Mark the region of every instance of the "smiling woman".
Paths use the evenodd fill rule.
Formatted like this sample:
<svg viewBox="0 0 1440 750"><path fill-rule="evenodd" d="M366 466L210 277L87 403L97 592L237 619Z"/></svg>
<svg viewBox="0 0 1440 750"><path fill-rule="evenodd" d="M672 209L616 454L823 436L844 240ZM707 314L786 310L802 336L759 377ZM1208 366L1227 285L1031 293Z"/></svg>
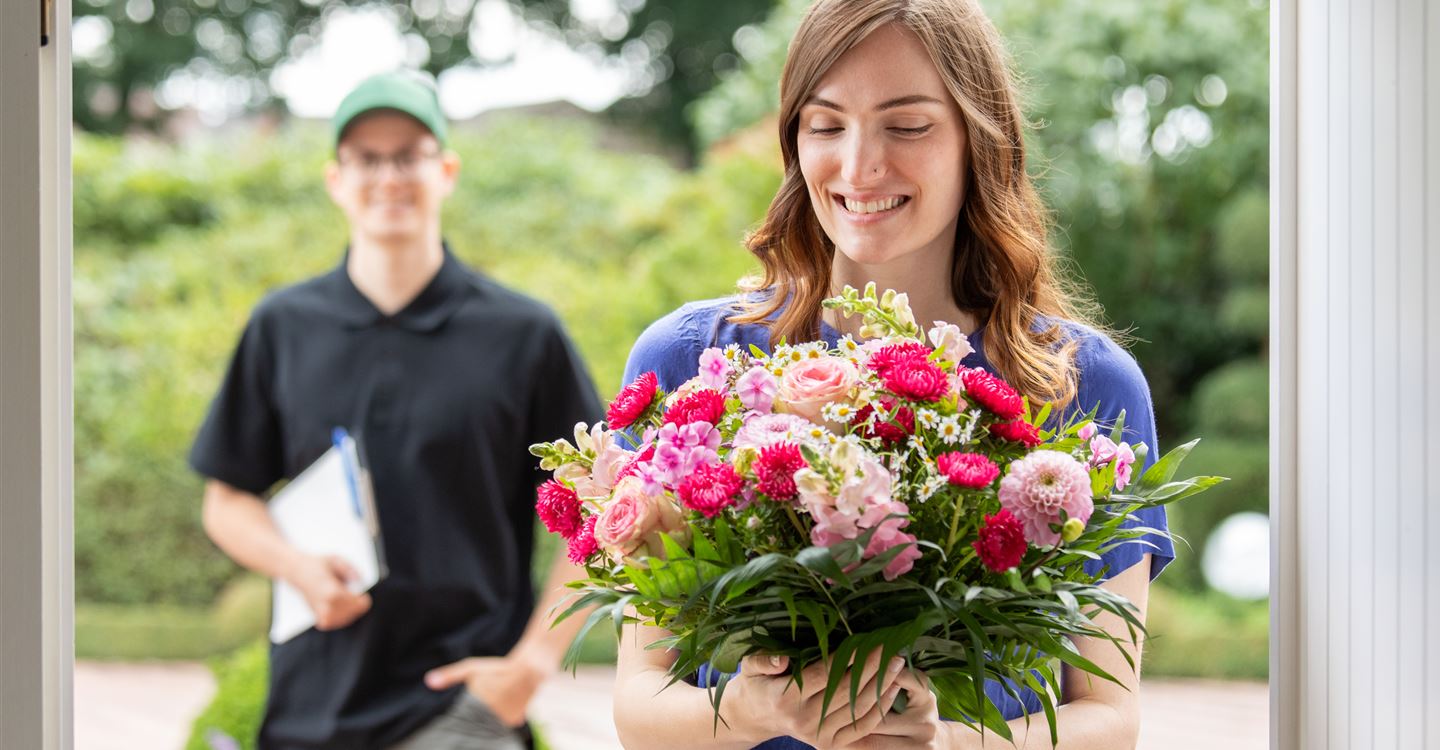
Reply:
<svg viewBox="0 0 1440 750"><path fill-rule="evenodd" d="M1049 219L1027 174L1022 116L999 34L975 0L818 0L806 13L791 43L780 83L779 138L786 174L764 220L747 244L763 265L764 276L744 282L745 296L688 304L651 325L632 349L625 380L653 371L664 391L673 392L693 376L704 348L823 341L829 348L875 334L821 302L844 288L873 285L906 295L916 322L954 321L973 345L961 362L971 372L989 371L1014 384L1036 409L1044 401L1070 417L1098 408L1098 420L1114 425L1123 413L1126 439L1159 455L1148 386L1135 361L1083 314L1088 305L1063 279L1049 241ZM656 627L636 626L621 642L616 695L616 726L627 747L979 747L980 737L963 724L942 721L925 677L873 659L852 665L861 688L849 704L841 694L827 710L817 688L822 662L805 668L803 687L793 690L785 657L748 656L725 692L717 726L706 691L667 683L676 654L654 647L672 635ZM1139 730L1138 641L1122 653L1103 638L1080 638L1077 651L1118 678L1115 684L1092 681L1067 666L1056 726L1068 749L1134 747ZM1106 571L1105 587L1131 601L1143 622L1149 583L1175 556L1167 536L1151 536L1150 547L1114 546L1095 564ZM1049 734L1028 731L1042 704L1035 692L989 681L985 695L1008 721L1020 746L1050 747ZM1164 531L1165 510L1156 506L1127 522ZM1121 620L1096 620L1118 639L1127 637ZM908 708L889 713L899 690L909 693Z"/></svg>

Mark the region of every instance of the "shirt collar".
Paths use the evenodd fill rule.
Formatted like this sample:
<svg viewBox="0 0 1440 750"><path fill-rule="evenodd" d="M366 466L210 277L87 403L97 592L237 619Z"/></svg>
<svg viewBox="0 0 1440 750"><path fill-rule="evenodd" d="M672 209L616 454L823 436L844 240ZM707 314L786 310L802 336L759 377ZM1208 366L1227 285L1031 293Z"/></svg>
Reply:
<svg viewBox="0 0 1440 750"><path fill-rule="evenodd" d="M442 265L418 295L403 308L392 315L386 316L355 286L347 271L348 247L338 267L331 272L329 280L335 309L349 328L364 328L387 324L392 324L411 331L426 333L439 329L456 311L465 300L467 290L472 289L466 269L454 256L447 243L442 246L443 256Z"/></svg>

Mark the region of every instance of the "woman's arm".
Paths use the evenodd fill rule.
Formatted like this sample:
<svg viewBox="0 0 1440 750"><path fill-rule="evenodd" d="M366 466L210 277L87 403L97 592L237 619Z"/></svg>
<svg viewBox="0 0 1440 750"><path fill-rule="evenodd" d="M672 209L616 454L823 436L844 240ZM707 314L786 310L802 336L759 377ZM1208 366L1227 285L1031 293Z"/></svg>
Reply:
<svg viewBox="0 0 1440 750"><path fill-rule="evenodd" d="M1088 638L1075 641L1080 654L1117 679L1124 687L1066 665L1063 670L1062 706L1057 709L1057 731L1060 741L1053 750L1120 750L1137 746L1140 721L1139 672L1142 643L1131 644L1124 620L1106 612L1095 619L1098 624L1121 639L1124 648L1136 662L1133 671L1119 650L1108 640ZM980 733L958 722L940 721L934 698L923 681L906 671L896 683L913 695L907 712L887 717L872 734L854 746L868 750L912 749L977 750L981 748L1010 748L1009 744L987 732L983 747ZM1102 584L1104 588L1124 596L1137 607L1140 620L1144 622L1148 598L1150 559L1148 553L1136 564ZM1049 731L1043 714L1014 719L1008 722L1018 750L1052 750Z"/></svg>
<svg viewBox="0 0 1440 750"><path fill-rule="evenodd" d="M746 657L739 676L729 682L721 704L722 722L716 724L708 691L681 682L666 687L674 653L659 649L647 650L645 646L669 634L662 629L627 625L620 646L614 704L614 719L621 742L629 750L696 748L746 750L776 736L798 737L819 748L839 748L859 740L878 725L900 691L896 680L903 662L896 660L881 674L878 650L863 664L863 685L854 704L856 720L852 725L849 701L844 694L836 694L822 723L820 719L825 666L817 664L805 669L803 690L791 683L786 657ZM885 694L877 703L877 678Z"/></svg>

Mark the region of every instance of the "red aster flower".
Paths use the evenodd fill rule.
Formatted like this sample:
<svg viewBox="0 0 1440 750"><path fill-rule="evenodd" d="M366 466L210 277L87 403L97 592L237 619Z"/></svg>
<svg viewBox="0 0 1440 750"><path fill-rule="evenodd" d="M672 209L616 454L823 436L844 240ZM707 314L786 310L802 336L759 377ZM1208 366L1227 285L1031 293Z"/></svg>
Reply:
<svg viewBox="0 0 1440 750"><path fill-rule="evenodd" d="M735 504L735 496L742 487L743 481L730 464L721 463L717 464L703 464L697 468L678 487L677 492L684 506L690 509L698 511L708 518L713 517L725 508Z"/></svg>
<svg viewBox="0 0 1440 750"><path fill-rule="evenodd" d="M1007 511L1002 509L999 513L986 517L978 532L978 538L972 544L983 564L991 571L1001 573L1017 566L1021 561L1027 548L1023 527L1020 521Z"/></svg>
<svg viewBox="0 0 1440 750"><path fill-rule="evenodd" d="M948 393L950 385L947 375L940 367L924 358L917 357L896 363L886 369L881 375L885 388L898 396L917 401L936 401L942 398Z"/></svg>
<svg viewBox="0 0 1440 750"><path fill-rule="evenodd" d="M609 428L615 430L627 428L643 415L655 400L658 386L656 374L652 372L644 372L619 392L609 406L607 412L607 421Z"/></svg>
<svg viewBox="0 0 1440 750"><path fill-rule="evenodd" d="M990 432L1003 439L1024 444L1027 447L1034 447L1039 445L1041 441L1038 428L1022 420L1016 420L1008 422L996 423L990 426Z"/></svg>
<svg viewBox="0 0 1440 750"><path fill-rule="evenodd" d="M567 554L570 561L577 565L582 565L590 559L598 549L598 544L594 536L594 530L597 519L596 515L586 518L583 524L574 536L569 540Z"/></svg>
<svg viewBox="0 0 1440 750"><path fill-rule="evenodd" d="M1000 378L980 368L967 369L961 376L962 383L968 396L978 404L1006 420L1016 419L1023 413L1024 407L1022 397L1012 386Z"/></svg>
<svg viewBox="0 0 1440 750"><path fill-rule="evenodd" d="M664 423L682 426L696 422L706 422L716 426L725 414L725 397L714 389L700 389L682 398L667 410L664 416Z"/></svg>
<svg viewBox="0 0 1440 750"><path fill-rule="evenodd" d="M928 357L932 350L916 341L907 341L902 343L884 346L870 356L866 364L872 371L882 375L891 367L898 363Z"/></svg>
<svg viewBox="0 0 1440 750"><path fill-rule="evenodd" d="M758 481L757 488L766 495L775 500L790 500L796 496L797 490L794 480L794 473L807 465L798 446L789 442L783 442L762 447L753 467Z"/></svg>
<svg viewBox="0 0 1440 750"><path fill-rule="evenodd" d="M863 428L862 433L865 438L879 438L888 443L896 443L902 441L914 432L915 416L913 410L903 406L896 408L897 400L887 397L881 397L880 402L883 411L876 418L873 424ZM859 425L864 423L875 410L873 404L867 404L857 412L851 424ZM893 414L895 416L888 418L884 415Z"/></svg>
<svg viewBox="0 0 1440 750"><path fill-rule="evenodd" d="M986 456L974 453L950 452L936 456L937 467L942 475L946 476L950 484L972 489L982 489L989 486L999 476L1000 468Z"/></svg>
<svg viewBox="0 0 1440 750"><path fill-rule="evenodd" d="M537 490L536 513L550 532L558 534L568 539L575 535L582 525L581 504L577 493L558 481L552 479L542 484Z"/></svg>

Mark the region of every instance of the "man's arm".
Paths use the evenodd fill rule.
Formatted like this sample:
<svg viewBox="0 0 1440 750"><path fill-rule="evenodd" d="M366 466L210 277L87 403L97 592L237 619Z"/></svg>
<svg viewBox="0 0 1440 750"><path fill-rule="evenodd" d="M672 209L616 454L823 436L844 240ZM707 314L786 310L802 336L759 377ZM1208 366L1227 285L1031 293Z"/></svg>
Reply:
<svg viewBox="0 0 1440 750"><path fill-rule="evenodd" d="M203 526L210 539L238 564L271 578L288 582L300 591L315 614L317 630L328 630L340 628L350 624L371 607L369 594L351 592L345 583L359 576L343 559L334 556L318 557L300 552L285 540L269 515L264 503L258 496L238 489L218 480L210 479L206 484L202 514Z"/></svg>
<svg viewBox="0 0 1440 750"><path fill-rule="evenodd" d="M526 708L540 684L559 669L564 653L577 634L585 619L585 613L577 613L553 628L549 624L564 610L555 608L573 591L564 584L587 577L583 569L570 562L562 545L551 566L538 603L520 640L505 657L471 657L433 670L426 675L426 685L440 691L462 682L503 721L513 727L524 722Z"/></svg>

